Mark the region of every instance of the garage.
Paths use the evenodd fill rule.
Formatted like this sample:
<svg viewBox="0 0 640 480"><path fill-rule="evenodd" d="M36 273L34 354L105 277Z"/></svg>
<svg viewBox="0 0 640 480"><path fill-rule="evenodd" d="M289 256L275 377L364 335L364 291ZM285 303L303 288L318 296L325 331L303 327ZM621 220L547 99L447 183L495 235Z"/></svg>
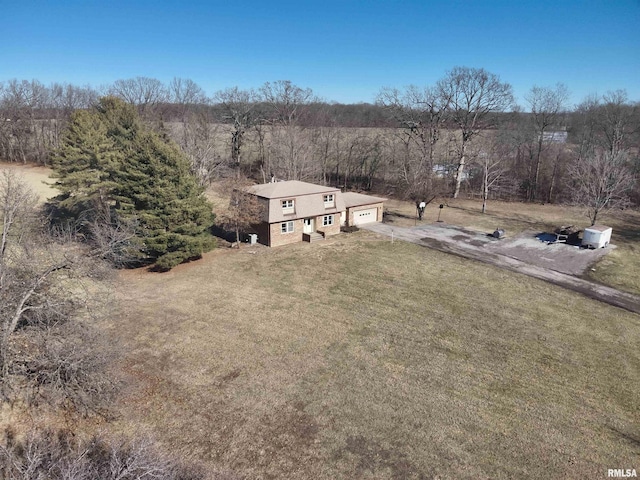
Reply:
<svg viewBox="0 0 640 480"><path fill-rule="evenodd" d="M381 222L383 215L383 206L384 198L376 197L354 192L345 192L342 194L346 210L346 214L341 220L341 225L350 226L355 226Z"/></svg>
<svg viewBox="0 0 640 480"><path fill-rule="evenodd" d="M361 210L353 212L353 225L359 225L377 222L377 208L370 208L372 209Z"/></svg>

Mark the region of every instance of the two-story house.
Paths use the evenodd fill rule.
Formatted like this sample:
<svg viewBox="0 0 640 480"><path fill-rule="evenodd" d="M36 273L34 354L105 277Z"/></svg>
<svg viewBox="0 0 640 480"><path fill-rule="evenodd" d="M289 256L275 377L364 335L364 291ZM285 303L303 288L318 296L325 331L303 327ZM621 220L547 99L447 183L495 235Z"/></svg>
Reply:
<svg viewBox="0 0 640 480"><path fill-rule="evenodd" d="M340 189L298 181L283 181L256 185L249 187L248 192L257 196L264 208L262 222L253 229L258 235L258 241L268 246L277 246L325 237L339 233L341 224L353 224L353 218L362 219L361 223L382 220L382 203L384 199L358 194L342 194ZM350 196L350 206L346 205L344 195Z"/></svg>

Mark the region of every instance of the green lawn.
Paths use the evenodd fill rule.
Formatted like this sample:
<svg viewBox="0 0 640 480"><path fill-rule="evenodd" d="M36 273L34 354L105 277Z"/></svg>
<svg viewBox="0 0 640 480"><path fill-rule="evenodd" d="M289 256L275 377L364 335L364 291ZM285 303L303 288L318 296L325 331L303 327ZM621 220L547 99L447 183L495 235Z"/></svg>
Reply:
<svg viewBox="0 0 640 480"><path fill-rule="evenodd" d="M109 327L130 351L122 363L134 384L120 405L119 429L152 434L174 453L205 462L212 471L233 472L251 478L606 478L606 468L636 468L640 447L640 317L535 280L401 242L380 241L363 231L319 244L218 251L161 275L138 271L122 273L119 288L122 302Z"/></svg>

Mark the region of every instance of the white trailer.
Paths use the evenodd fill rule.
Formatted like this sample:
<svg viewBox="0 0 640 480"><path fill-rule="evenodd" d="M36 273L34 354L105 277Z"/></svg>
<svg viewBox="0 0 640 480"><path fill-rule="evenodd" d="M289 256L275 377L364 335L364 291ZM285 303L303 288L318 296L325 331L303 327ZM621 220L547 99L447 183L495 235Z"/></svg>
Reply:
<svg viewBox="0 0 640 480"><path fill-rule="evenodd" d="M583 247L592 248L604 248L610 243L612 231L611 227L595 225L584 229L582 244Z"/></svg>

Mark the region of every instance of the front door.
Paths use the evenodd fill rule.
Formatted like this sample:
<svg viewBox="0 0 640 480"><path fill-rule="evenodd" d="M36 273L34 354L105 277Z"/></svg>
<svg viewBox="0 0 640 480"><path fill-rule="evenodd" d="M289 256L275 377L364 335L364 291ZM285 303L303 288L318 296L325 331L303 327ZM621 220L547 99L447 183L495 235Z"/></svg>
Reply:
<svg viewBox="0 0 640 480"><path fill-rule="evenodd" d="M307 218L303 220L303 233L313 233L314 231L314 219L312 218Z"/></svg>

